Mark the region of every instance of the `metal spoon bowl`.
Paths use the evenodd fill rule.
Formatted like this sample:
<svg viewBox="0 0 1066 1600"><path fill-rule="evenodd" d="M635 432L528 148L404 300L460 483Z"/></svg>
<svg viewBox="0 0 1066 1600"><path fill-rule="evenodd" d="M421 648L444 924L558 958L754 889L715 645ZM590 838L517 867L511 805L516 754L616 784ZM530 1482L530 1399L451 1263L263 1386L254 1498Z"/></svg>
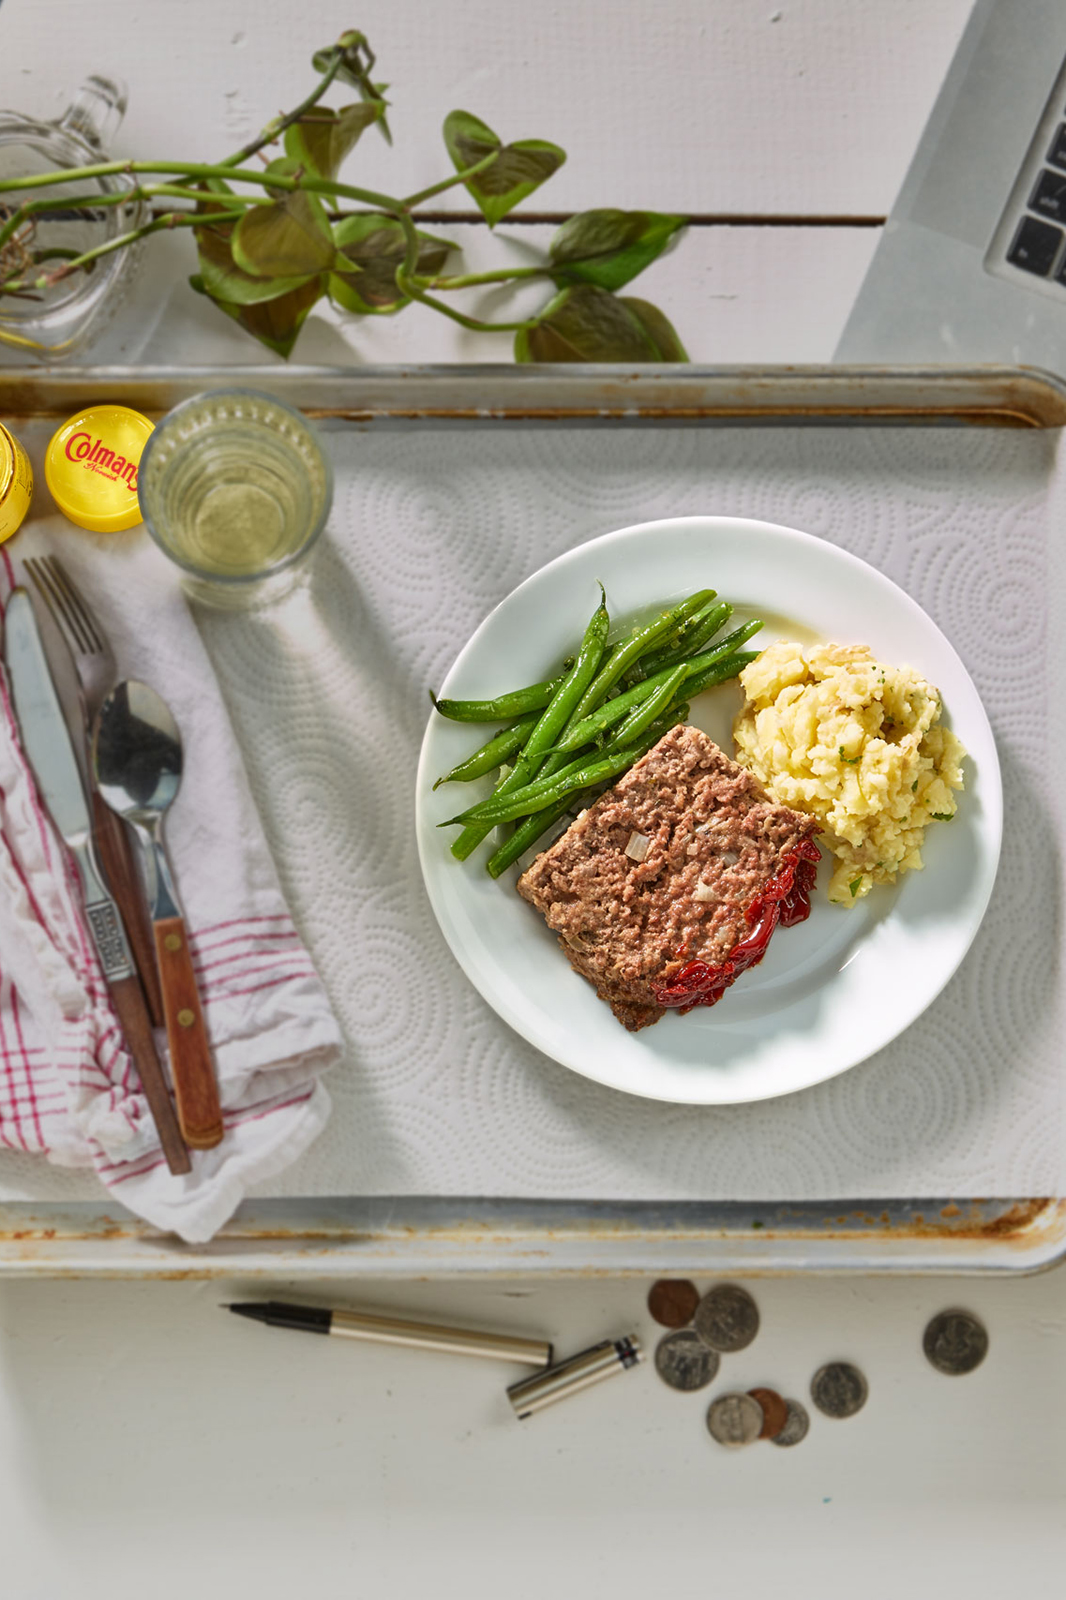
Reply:
<svg viewBox="0 0 1066 1600"><path fill-rule="evenodd" d="M99 708L93 733L92 759L97 789L107 805L133 825L143 853L179 1121L187 1144L194 1148L210 1148L223 1138L223 1123L213 1066L185 926L162 837L163 818L179 792L182 773L182 747L179 729L165 701L150 686L132 679L117 683Z"/></svg>
<svg viewBox="0 0 1066 1600"><path fill-rule="evenodd" d="M119 682L103 700L96 722L93 741L93 760L98 789L110 807L130 821L148 827L172 805L180 787L182 772L182 748L180 731L165 701L151 687L134 679Z"/></svg>

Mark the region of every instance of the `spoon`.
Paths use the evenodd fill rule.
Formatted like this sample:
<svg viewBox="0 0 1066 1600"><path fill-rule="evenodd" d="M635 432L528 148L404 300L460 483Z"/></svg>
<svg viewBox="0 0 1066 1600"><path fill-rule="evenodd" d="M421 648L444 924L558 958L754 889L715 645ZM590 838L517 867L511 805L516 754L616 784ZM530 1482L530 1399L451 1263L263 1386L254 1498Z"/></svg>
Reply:
<svg viewBox="0 0 1066 1600"><path fill-rule="evenodd" d="M92 742L92 762L98 791L109 807L133 826L142 850L179 1122L188 1146L208 1149L220 1143L224 1132L217 1086L185 927L163 839L163 817L179 791L182 772L181 734L166 703L150 686L132 679L117 683L104 700L97 715Z"/></svg>

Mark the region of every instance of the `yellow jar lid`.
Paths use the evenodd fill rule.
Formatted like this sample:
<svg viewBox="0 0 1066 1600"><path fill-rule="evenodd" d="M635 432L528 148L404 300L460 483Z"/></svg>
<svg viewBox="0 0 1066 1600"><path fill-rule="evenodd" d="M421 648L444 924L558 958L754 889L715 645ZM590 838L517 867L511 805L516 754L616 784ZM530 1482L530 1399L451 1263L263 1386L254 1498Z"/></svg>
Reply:
<svg viewBox="0 0 1066 1600"><path fill-rule="evenodd" d="M79 412L60 427L49 444L45 462L45 480L59 508L77 525L98 532L116 532L133 526L142 521L137 495L139 463L144 446L154 425L140 413L120 405L98 405Z"/></svg>
<svg viewBox="0 0 1066 1600"><path fill-rule="evenodd" d="M33 490L33 477L31 465L21 444L4 426L0 424L0 544L12 536L18 529L28 512Z"/></svg>

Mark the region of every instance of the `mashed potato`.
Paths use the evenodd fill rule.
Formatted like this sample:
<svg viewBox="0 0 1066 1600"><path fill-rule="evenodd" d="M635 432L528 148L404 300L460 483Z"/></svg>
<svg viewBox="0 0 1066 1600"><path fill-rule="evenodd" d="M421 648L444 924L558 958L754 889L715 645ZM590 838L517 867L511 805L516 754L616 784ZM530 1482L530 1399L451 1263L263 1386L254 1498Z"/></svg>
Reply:
<svg viewBox="0 0 1066 1600"><path fill-rule="evenodd" d="M819 645L807 647L788 641L771 645L739 675L747 700L734 725L738 761L750 769L778 802L821 819L824 843L840 859L829 885L829 900L851 906L877 883L893 882L900 872L921 868L924 830L931 820L949 820L957 810L953 791L963 788L961 764L966 752L958 738L940 723L941 705L939 692L912 669L880 663L865 646Z"/></svg>

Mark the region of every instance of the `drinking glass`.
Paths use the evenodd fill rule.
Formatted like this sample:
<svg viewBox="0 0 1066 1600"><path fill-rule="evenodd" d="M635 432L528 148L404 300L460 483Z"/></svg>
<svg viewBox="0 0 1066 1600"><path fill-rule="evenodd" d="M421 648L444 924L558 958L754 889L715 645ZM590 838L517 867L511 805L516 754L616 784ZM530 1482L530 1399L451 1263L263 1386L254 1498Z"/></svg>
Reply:
<svg viewBox="0 0 1066 1600"><path fill-rule="evenodd" d="M174 408L153 431L140 458L138 499L148 532L163 553L185 571L187 592L208 604L229 609L263 604L287 594L302 577L310 551L326 525L332 499L332 469L316 432L300 412L272 396L242 387L197 395Z"/></svg>

